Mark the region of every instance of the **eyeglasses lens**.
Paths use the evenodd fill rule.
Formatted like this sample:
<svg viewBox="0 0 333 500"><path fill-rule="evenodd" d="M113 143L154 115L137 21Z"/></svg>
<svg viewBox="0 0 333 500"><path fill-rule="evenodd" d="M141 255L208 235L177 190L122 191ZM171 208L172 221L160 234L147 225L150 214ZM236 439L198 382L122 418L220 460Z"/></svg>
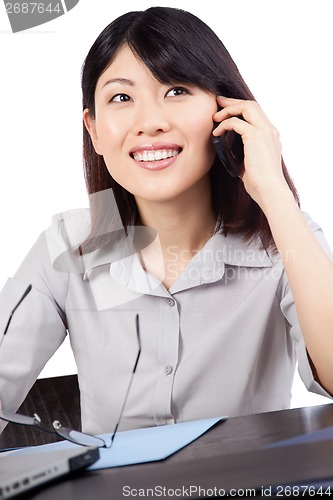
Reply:
<svg viewBox="0 0 333 500"><path fill-rule="evenodd" d="M104 447L105 443L103 439L76 431L65 427L61 427L56 429L56 433L61 437L74 443L85 446L100 447Z"/></svg>

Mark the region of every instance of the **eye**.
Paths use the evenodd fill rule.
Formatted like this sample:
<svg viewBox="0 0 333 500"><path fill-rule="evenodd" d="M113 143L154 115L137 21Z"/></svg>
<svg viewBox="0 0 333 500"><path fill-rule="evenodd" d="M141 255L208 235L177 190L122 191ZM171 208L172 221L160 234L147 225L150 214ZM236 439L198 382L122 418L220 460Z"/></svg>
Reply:
<svg viewBox="0 0 333 500"><path fill-rule="evenodd" d="M166 96L171 96L171 97L175 96L179 96L183 95L190 94L190 93L186 88L178 86L179 87L174 87L167 92Z"/></svg>
<svg viewBox="0 0 333 500"><path fill-rule="evenodd" d="M121 93L115 95L108 101L111 102L127 102L131 99L129 95Z"/></svg>

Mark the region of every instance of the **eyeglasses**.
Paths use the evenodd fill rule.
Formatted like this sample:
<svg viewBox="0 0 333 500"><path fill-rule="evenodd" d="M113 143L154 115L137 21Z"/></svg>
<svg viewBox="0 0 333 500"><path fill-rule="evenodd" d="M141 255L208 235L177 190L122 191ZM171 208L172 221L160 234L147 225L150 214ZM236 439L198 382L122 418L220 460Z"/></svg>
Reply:
<svg viewBox="0 0 333 500"><path fill-rule="evenodd" d="M111 437L110 444L107 444L102 438L77 431L69 428L63 427L61 423L57 420L53 421L51 429L43 426L40 417L35 413L33 417L23 415L0 410L0 419L12 423L35 427L42 431L55 434L64 439L79 445L90 447L106 448L110 449L112 445L119 426L128 397L141 353L141 344L139 322L139 315L136 315L136 332L138 347L137 353L131 376L115 428Z"/></svg>

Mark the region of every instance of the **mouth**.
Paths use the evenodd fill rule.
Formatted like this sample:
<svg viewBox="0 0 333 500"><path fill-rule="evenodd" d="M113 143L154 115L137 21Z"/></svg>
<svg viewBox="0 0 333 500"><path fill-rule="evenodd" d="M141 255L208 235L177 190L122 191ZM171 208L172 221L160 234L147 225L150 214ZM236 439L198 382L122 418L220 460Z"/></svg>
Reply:
<svg viewBox="0 0 333 500"><path fill-rule="evenodd" d="M160 150L145 150L140 152L132 153L132 157L137 161L146 162L151 162L158 161L177 156L181 151L181 149L177 149L173 150L169 149L162 149Z"/></svg>
<svg viewBox="0 0 333 500"><path fill-rule="evenodd" d="M181 152L182 148L179 147L165 148L164 147L159 149L141 149L130 153L130 156L138 163L140 167L145 168L151 170L156 170L163 169L173 164L176 158Z"/></svg>

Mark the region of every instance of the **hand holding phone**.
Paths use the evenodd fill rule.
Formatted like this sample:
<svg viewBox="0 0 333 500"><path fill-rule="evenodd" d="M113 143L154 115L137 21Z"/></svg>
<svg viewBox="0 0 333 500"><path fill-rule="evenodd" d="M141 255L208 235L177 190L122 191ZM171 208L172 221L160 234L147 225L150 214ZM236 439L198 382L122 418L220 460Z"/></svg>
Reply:
<svg viewBox="0 0 333 500"><path fill-rule="evenodd" d="M214 147L219 159L224 167L232 177L238 177L242 172L244 168L244 148L242 139L240 135L233 131L226 131L223 135L219 136L213 136L213 143Z"/></svg>

